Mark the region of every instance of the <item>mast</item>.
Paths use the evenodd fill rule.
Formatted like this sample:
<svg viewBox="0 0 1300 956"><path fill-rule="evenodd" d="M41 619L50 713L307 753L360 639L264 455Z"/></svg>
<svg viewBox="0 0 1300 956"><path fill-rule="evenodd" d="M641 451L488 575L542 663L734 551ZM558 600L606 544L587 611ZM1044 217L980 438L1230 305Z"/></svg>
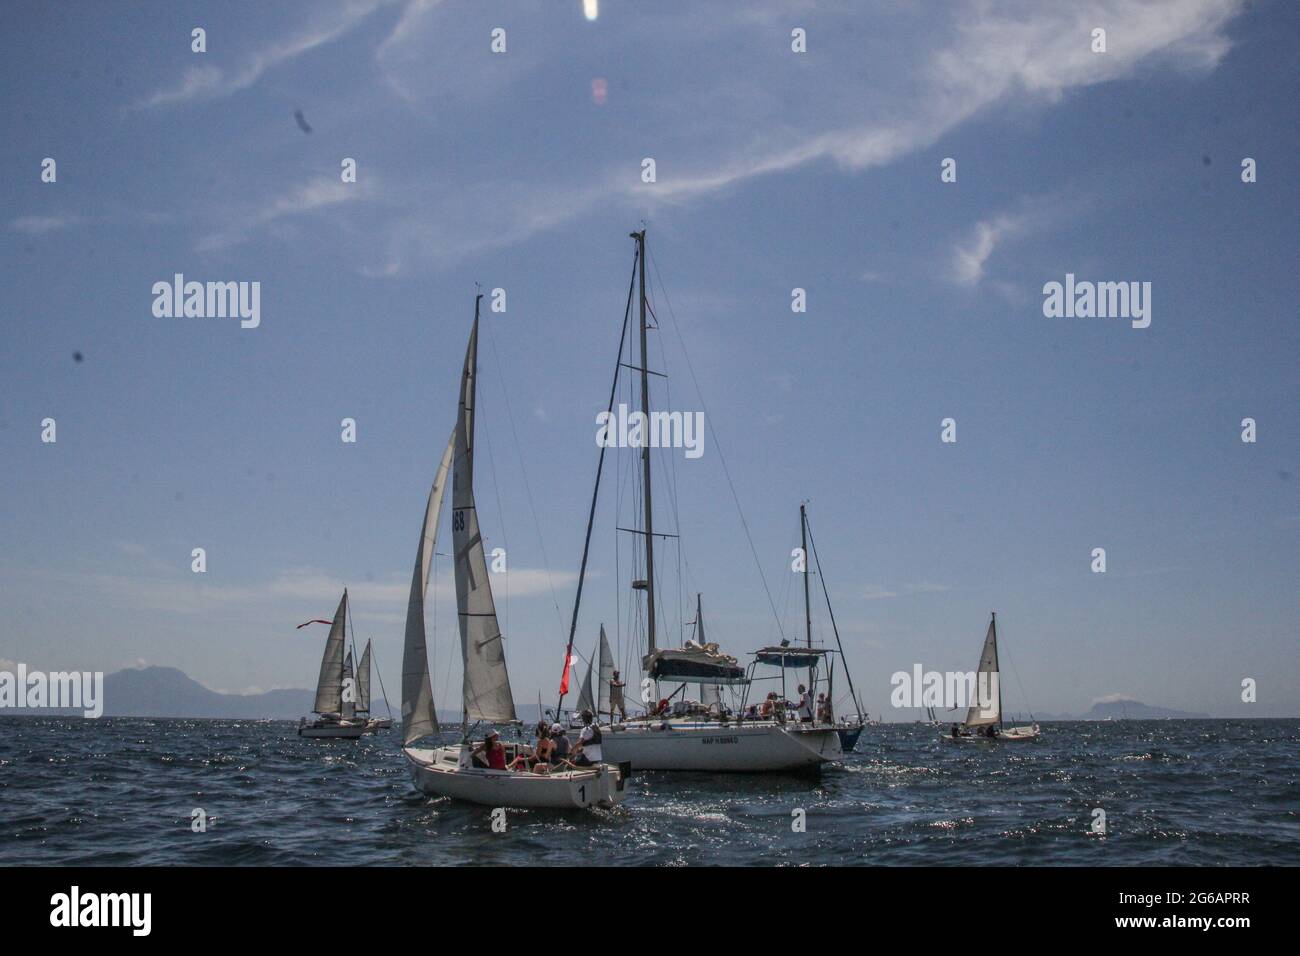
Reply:
<svg viewBox="0 0 1300 956"><path fill-rule="evenodd" d="M801 545L805 565L803 586L805 601L805 619L806 641L808 648L812 649L810 598L810 588L809 581L810 571L808 557L806 507L802 502L800 508L801 534ZM809 686L808 691L810 695L815 691L815 668L810 660L809 673Z"/></svg>
<svg viewBox="0 0 1300 956"><path fill-rule="evenodd" d="M999 672L1000 670L1000 658L997 653L996 612L991 612L991 619L992 639L995 658L999 663ZM1002 707L1001 678L998 672L998 714L999 732L1003 729L1004 725Z"/></svg>
<svg viewBox="0 0 1300 956"><path fill-rule="evenodd" d="M649 403L645 273L645 230L629 234L637 241L639 274L640 377L641 387L641 409L644 421L642 456L643 472L644 530L646 573L647 629L648 654L653 654L655 650L655 606L653 540L653 519L651 481L651 465L649 441L650 416Z"/></svg>

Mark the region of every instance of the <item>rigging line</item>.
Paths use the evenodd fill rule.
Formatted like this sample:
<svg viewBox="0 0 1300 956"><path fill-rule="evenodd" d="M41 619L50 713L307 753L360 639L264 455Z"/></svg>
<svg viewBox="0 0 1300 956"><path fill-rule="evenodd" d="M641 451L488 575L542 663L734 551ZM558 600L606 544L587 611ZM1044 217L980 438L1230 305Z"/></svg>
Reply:
<svg viewBox="0 0 1300 956"><path fill-rule="evenodd" d="M489 465L492 475L498 518L507 559L506 571L503 575L505 605L506 633L510 633L510 622L509 554L510 550L504 512L501 500L499 482L490 438L491 430L488 426L489 421L486 404L480 394L477 400L483 414L477 419L483 423L483 433L489 457ZM504 391L504 381L502 385Z"/></svg>
<svg viewBox="0 0 1300 956"><path fill-rule="evenodd" d="M829 619L832 627L844 666L844 671L849 685L850 693L855 701L857 700L856 692L853 686L850 669L844 653L830 601L828 591L821 568L813 534L810 523L806 523L809 541L816 565L819 580L827 606ZM858 705L856 709L862 709Z"/></svg>
<svg viewBox="0 0 1300 956"><path fill-rule="evenodd" d="M784 640L784 631L755 546L728 467L710 414L682 336L676 317L654 257L647 252L648 259L654 270L655 276L663 293L672 325L679 342L690 374L706 418L706 424L716 449L745 533L757 571L780 635Z"/></svg>
<svg viewBox="0 0 1300 956"><path fill-rule="evenodd" d="M491 322L486 325L501 385L516 452L520 465L520 471L536 530L553 605L557 614L557 620L562 630L563 620L556 595L541 527L526 470L511 406L498 351L496 347Z"/></svg>
<svg viewBox="0 0 1300 956"><path fill-rule="evenodd" d="M1023 687L1018 670L1010 659L1009 654L1005 654L1011 666L1026 706L1030 719L1033 720L1032 708L1029 703L1028 696ZM999 651L1000 657L1004 652L1003 648L999 647Z"/></svg>
<svg viewBox="0 0 1300 956"><path fill-rule="evenodd" d="M382 675L377 664L377 656L373 651L372 646L371 666L380 685L381 692L384 696L387 713L391 719L391 708L382 679Z"/></svg>
<svg viewBox="0 0 1300 956"><path fill-rule="evenodd" d="M566 648L565 667L569 668L569 660L573 653L573 645L576 629L597 504L601 478L608 442L602 442L598 456L598 463L584 542L583 550ZM631 311L631 306L639 258L639 250L635 255L622 328L620 335L618 353L607 408L607 424L612 410L617 388L623 353ZM565 695L561 692L557 706L558 712Z"/></svg>

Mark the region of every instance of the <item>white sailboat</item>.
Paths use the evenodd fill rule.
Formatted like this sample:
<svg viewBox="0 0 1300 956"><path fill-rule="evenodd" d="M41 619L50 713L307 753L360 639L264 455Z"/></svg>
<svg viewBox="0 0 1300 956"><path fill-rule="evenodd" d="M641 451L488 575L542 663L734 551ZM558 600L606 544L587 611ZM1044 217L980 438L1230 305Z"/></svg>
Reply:
<svg viewBox="0 0 1300 956"><path fill-rule="evenodd" d="M298 736L310 738L338 738L355 739L367 732L367 719L356 718L350 652L345 655L348 594L345 589L333 619L322 659L313 711L317 716L315 720L301 719L297 730Z"/></svg>
<svg viewBox="0 0 1300 956"><path fill-rule="evenodd" d="M645 716L600 725L605 759L630 763L635 770L747 772L809 770L841 756L840 739L833 728L773 720L749 719L729 711L718 702L693 708L680 701L675 706L659 696L662 683L683 685L671 694L683 693L687 685L699 684L701 697L713 701L722 686L743 686L748 680L734 658L722 653L716 645L693 642L682 648L661 647L656 628L656 579L650 448L641 448L641 528L629 529L640 535L644 550L644 578L633 582L633 590L643 596L646 653L641 661L643 673L654 681L657 706ZM651 422L648 363L645 230L631 234L637 248L635 283L639 282L639 367L642 422ZM570 632L570 653L576 628L605 449L602 445ZM610 394L610 413L617 385L617 369L623 365L623 343L621 339L614 386ZM624 340L629 315L624 318Z"/></svg>
<svg viewBox="0 0 1300 956"><path fill-rule="evenodd" d="M575 711L570 716L569 723L570 729L581 729L583 725L581 713L585 710L590 710L595 716L608 715L612 721L611 704L611 684L614 668L613 655L602 623L596 651L589 660L583 683L580 690Z"/></svg>
<svg viewBox="0 0 1300 956"><path fill-rule="evenodd" d="M366 645L357 668L356 681L356 715L364 715L367 719L366 733L374 733L379 730L392 728L392 717L375 717L371 715L371 685L370 681L372 654L371 642L367 641Z"/></svg>
<svg viewBox="0 0 1300 956"><path fill-rule="evenodd" d="M428 499L414 569L408 606L404 652L402 712L404 753L410 763L415 786L428 795L449 797L495 807L538 808L580 808L615 805L624 799L628 769L602 764L589 768L537 772L490 769L474 761L475 746L468 738L470 722L513 723L516 715L480 532L473 486L474 441L479 295L475 303L475 317L463 368L457 425L444 453ZM448 746L414 746L421 738L440 732L432 697L424 621L424 604L442 500L449 471L453 474L452 528L456 586L463 669L461 743ZM504 744L506 766L532 750L525 744Z"/></svg>
<svg viewBox="0 0 1300 956"><path fill-rule="evenodd" d="M1006 728L1003 724L996 623L996 613L993 613L982 650L976 677L976 698L969 708L965 721L960 725L954 725L944 739L959 741L1024 741L1036 739L1040 733L1039 725L1035 722L1028 726ZM991 691L996 685L996 695Z"/></svg>

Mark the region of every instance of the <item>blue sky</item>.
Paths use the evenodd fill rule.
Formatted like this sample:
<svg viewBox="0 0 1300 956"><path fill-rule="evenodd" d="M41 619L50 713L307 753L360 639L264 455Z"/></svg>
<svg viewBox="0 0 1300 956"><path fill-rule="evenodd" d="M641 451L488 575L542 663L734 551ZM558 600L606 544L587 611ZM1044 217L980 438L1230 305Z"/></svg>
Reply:
<svg viewBox="0 0 1300 956"><path fill-rule="evenodd" d="M650 348L672 377L656 402L710 414L785 629L799 627L798 583L788 569L805 498L855 678L872 713L885 711L894 670L974 668L991 608L1017 675L1008 707L1073 713L1112 693L1194 711L1259 716L1300 714L1297 643L1300 506L1296 301L1296 7L1284 3L1137 2L913 4L601 4L593 21L578 3L361 2L269 5L17 4L2 39L4 347L0 360L2 659L52 669L169 664L222 691L310 685L324 635L293 625L329 614L346 582L361 635L373 637L389 693L397 692L406 590L427 488L450 429L476 282L507 289L508 312L487 315L481 348L479 504L489 546L507 547L509 574L494 582L517 699L555 688L595 462L595 416L605 401L632 258L631 229L647 222L660 329ZM711 638L742 654L778 634L711 436L702 459L658 461L676 480L686 592L703 591ZM1041 286L1070 272L1084 280L1152 282L1152 323L1044 317ZM180 272L190 279L261 282L261 322L152 316L151 286ZM612 496L602 507L579 643L589 648L603 619L627 656L625 560L615 568ZM440 706L456 706L450 565L439 559L434 690ZM669 616L677 627L676 551L665 548ZM1259 704L1239 702L1244 677L1259 680ZM1258 183L1241 183L1242 157L1258 161ZM207 549L207 574L189 571L193 547ZM340 442L342 418L357 419L358 443ZM207 53L190 52L192 27L207 29ZM957 420L957 443L939 442L942 418ZM57 159L57 183L40 182L42 158ZM790 52L792 28L806 29L808 53ZM342 158L357 160L358 182L340 182ZM807 289L808 312L790 311L792 288ZM939 181L944 157L957 159L957 183ZM703 394L697 395L674 329L679 329ZM1245 416L1258 421L1257 443L1239 440ZM57 443L39 441L44 417L57 420ZM506 29L507 52L490 52L492 28ZM1107 573L1090 571L1094 547L1107 549ZM657 183L641 182L642 158L656 159ZM1091 51L1093 27L1107 29L1107 52Z"/></svg>

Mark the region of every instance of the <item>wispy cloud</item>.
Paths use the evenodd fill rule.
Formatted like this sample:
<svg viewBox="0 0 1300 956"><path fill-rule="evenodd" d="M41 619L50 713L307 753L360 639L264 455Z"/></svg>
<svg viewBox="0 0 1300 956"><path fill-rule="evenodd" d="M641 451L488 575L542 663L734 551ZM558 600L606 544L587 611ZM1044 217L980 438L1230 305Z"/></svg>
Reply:
<svg viewBox="0 0 1300 956"><path fill-rule="evenodd" d="M140 110L167 107L192 101L214 99L230 95L254 85L266 71L289 62L303 54L341 37L353 29L378 8L391 0L347 0L341 3L311 5L313 20L286 38L258 47L231 69L205 63L187 69L178 81L153 93L136 105ZM216 56L215 50L195 56Z"/></svg>
<svg viewBox="0 0 1300 956"><path fill-rule="evenodd" d="M201 238L197 244L199 252L214 252L236 245L246 240L259 229L269 226L283 219L299 216L327 207L361 200L375 194L377 185L373 177L362 183L345 183L340 179L318 177L283 195L253 206L234 210L231 220L224 227Z"/></svg>
<svg viewBox="0 0 1300 956"><path fill-rule="evenodd" d="M952 590L952 586L926 581L914 583L907 583L893 587L872 584L864 587L860 596L867 600L881 600L926 593L940 593Z"/></svg>
<svg viewBox="0 0 1300 956"><path fill-rule="evenodd" d="M10 220L9 228L13 231L29 235L41 235L57 231L74 225L82 221L80 217L75 215L33 215L18 217Z"/></svg>

